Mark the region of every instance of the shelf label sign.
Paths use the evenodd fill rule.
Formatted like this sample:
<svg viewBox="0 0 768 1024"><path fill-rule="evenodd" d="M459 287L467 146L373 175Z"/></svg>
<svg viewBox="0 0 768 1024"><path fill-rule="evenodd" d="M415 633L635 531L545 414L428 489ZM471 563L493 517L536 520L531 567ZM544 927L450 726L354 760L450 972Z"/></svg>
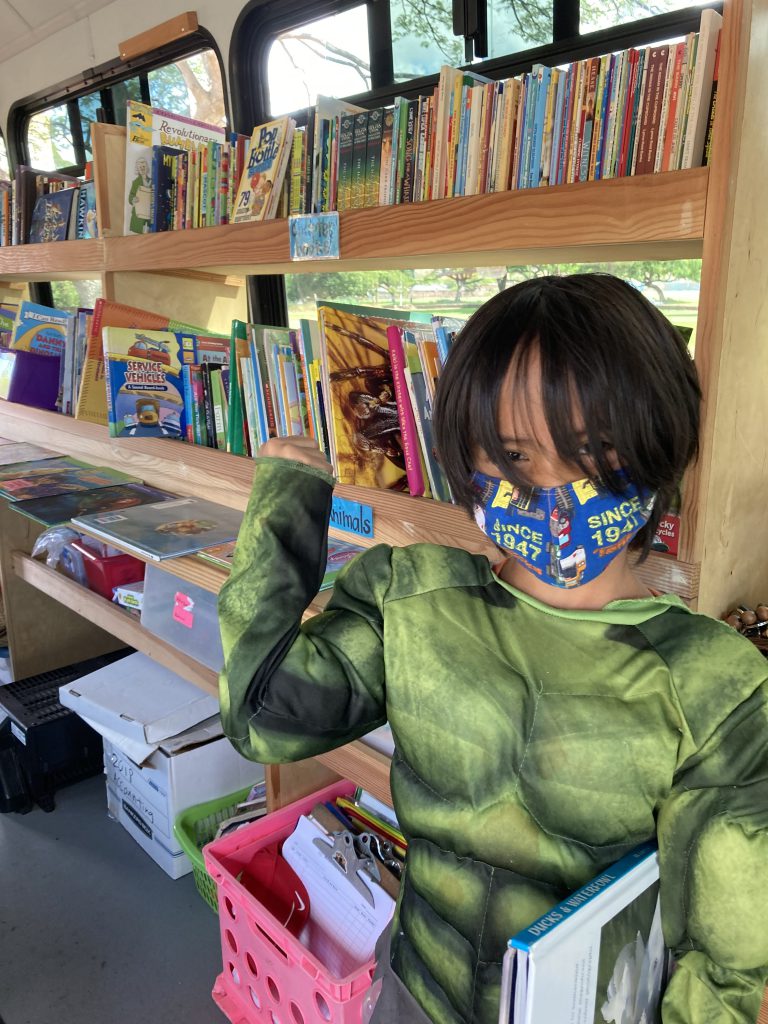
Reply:
<svg viewBox="0 0 768 1024"><path fill-rule="evenodd" d="M339 212L335 212L289 216L290 259L296 261L335 259L340 259L339 228Z"/></svg>
<svg viewBox="0 0 768 1024"><path fill-rule="evenodd" d="M337 530L349 533L366 538L373 538L374 532L374 512L371 506L365 505L333 495L330 525Z"/></svg>

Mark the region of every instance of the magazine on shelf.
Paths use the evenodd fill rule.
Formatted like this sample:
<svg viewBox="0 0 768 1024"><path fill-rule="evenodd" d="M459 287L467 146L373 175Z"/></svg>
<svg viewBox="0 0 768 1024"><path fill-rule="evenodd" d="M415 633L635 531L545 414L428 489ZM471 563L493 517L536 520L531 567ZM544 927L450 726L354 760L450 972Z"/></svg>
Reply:
<svg viewBox="0 0 768 1024"><path fill-rule="evenodd" d="M242 512L199 498L184 497L159 503L137 506L116 511L73 517L72 525L110 544L126 550L143 558L157 561L198 552L202 549L223 544L236 538L242 521Z"/></svg>
<svg viewBox="0 0 768 1024"><path fill-rule="evenodd" d="M129 483L102 487L71 493L58 494L43 498L29 499L15 502L11 507L16 511L46 526L54 526L67 523L75 516L118 510L129 507L172 499L177 496L146 485Z"/></svg>
<svg viewBox="0 0 768 1024"><path fill-rule="evenodd" d="M659 870L656 843L649 842L640 846L580 888L509 940L503 964L499 1024L549 1024L566 1021L570 1024L652 1024L659 1021L660 999L668 976L669 958L662 932L659 893Z"/></svg>
<svg viewBox="0 0 768 1024"><path fill-rule="evenodd" d="M136 482L134 477L106 467L94 467L68 458L53 458L39 461L0 466L0 497L15 501L37 498L104 487L124 482Z"/></svg>
<svg viewBox="0 0 768 1024"><path fill-rule="evenodd" d="M320 587L321 591L332 587L339 573L346 563L365 549L364 547L329 537L328 542L328 550L325 573ZM198 553L201 558L218 566L231 569L236 545L235 540L213 547L202 549Z"/></svg>

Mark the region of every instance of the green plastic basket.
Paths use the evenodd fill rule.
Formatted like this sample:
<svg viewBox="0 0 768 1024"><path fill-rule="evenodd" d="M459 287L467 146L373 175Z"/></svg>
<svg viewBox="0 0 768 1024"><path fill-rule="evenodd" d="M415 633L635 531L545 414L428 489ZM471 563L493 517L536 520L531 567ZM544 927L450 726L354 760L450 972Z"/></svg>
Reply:
<svg viewBox="0 0 768 1024"><path fill-rule="evenodd" d="M202 848L213 840L220 823L233 815L238 804L246 799L252 788L250 786L234 793L188 808L179 815L174 824L174 833L181 847L192 863L195 883L199 893L214 912L218 913L217 885L205 870Z"/></svg>

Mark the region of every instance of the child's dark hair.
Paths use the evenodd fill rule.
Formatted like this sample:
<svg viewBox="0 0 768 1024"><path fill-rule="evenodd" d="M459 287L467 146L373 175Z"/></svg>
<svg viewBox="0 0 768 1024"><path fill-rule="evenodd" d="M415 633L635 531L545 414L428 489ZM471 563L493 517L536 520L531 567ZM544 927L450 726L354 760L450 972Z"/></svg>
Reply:
<svg viewBox="0 0 768 1024"><path fill-rule="evenodd" d="M638 290L613 275L593 273L531 279L499 293L478 309L458 335L439 380L434 411L434 432L438 454L456 500L471 513L475 500L471 479L478 449L483 450L509 481L527 486L518 466L508 458L498 433L497 413L505 375L513 359L525 389L530 354L538 351L541 369L541 387L548 428L561 459L580 465L585 476L594 475L574 436L573 423L583 417L585 437L601 478L617 493L621 490L602 445L608 440L636 484L657 494L652 516L633 544L647 556L659 521L675 498L683 472L698 453L700 391L695 367L680 333Z"/></svg>

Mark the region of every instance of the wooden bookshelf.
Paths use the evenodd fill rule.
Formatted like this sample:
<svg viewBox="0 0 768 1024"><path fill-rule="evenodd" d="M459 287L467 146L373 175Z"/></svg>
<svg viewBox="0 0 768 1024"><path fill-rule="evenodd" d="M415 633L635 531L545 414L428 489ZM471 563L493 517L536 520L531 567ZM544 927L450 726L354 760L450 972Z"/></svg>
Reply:
<svg viewBox="0 0 768 1024"><path fill-rule="evenodd" d="M0 279L41 280L132 272L224 273L237 277L250 273L294 273L453 265L524 264L530 262L606 261L651 258L689 258L701 256L709 172L706 167L684 171L368 209L340 213L340 261L290 261L287 220L132 236L0 248Z"/></svg>

